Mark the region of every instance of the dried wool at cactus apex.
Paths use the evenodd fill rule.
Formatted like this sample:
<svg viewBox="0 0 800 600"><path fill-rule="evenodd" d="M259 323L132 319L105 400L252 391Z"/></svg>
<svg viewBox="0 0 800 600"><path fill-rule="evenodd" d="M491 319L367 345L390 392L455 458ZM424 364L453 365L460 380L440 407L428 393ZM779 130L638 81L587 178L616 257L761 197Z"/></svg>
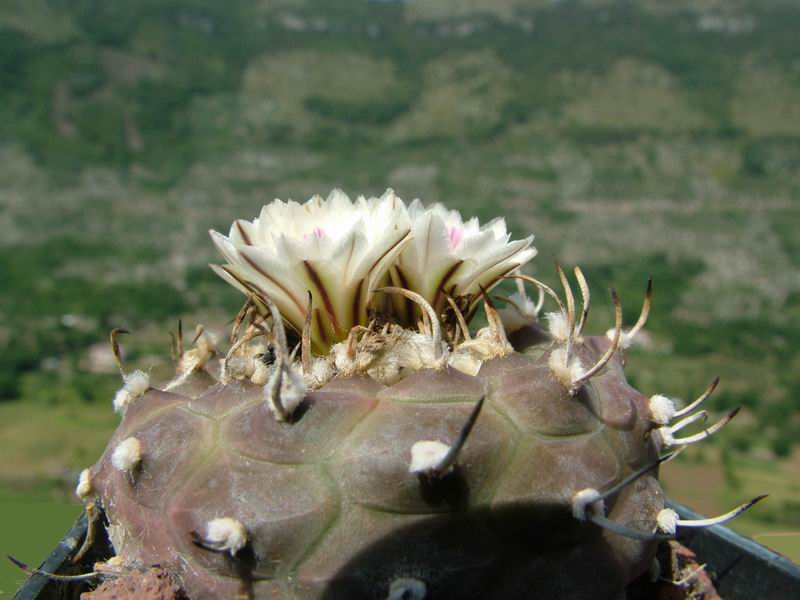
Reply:
<svg viewBox="0 0 800 600"><path fill-rule="evenodd" d="M684 527L710 524L682 521L667 510L657 476L666 448L698 442L727 424L733 413L697 435L680 436L679 430L707 416L700 407L716 383L683 410L662 394L644 395L627 384L623 370L623 349L645 325L652 293L649 283L640 319L625 331L619 297L614 292L615 326L606 336L586 335L591 291L581 271L575 268L579 297L559 266L563 295L519 271L535 254L531 238L512 242L501 218L482 226L442 207L403 202L390 191L380 198L351 200L336 190L326 199L268 204L255 221L235 221L228 236L211 233L227 264L214 268L248 298L234 321L228 350L222 356L210 334L199 335L196 348L184 351L181 331L176 342L177 375L164 385L152 385L143 373L122 371L124 386L113 403L124 417L102 458L80 477L79 493L93 516L98 502L106 511L118 572L157 564L168 570L190 598L451 598L618 598L632 581L653 567L656 545ZM506 277L519 285L499 311L488 291ZM481 306L488 326L472 332L467 324ZM556 304L543 328L538 318L547 297ZM751 501L712 522L726 520L751 505ZM525 283L537 290L537 301L528 297Z"/></svg>

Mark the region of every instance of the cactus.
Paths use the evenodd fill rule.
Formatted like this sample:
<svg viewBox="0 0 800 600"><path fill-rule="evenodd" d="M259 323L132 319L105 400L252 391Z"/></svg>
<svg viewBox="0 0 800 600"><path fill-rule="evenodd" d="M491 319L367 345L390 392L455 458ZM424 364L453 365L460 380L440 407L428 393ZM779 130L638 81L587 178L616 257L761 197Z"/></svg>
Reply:
<svg viewBox="0 0 800 600"><path fill-rule="evenodd" d="M580 310L566 273L558 267L564 296L518 270L535 255L531 238L511 242L501 219L482 226L440 206L406 205L389 190L382 198L352 201L336 190L326 200L316 197L304 204L272 202L255 221L235 221L229 235L211 234L226 263L214 269L246 295L225 356L218 354L213 336L201 331L194 348L185 351L181 331L175 340L177 375L164 385L152 385L146 373L122 370L124 385L113 401L123 418L100 461L82 473L76 493L85 501L95 530L99 503L107 515L117 571L157 565L169 571L190 598L406 599L615 598L652 566L658 542L695 523L682 521L666 507L657 476L667 448L697 442L721 428L734 414L696 435L680 437L679 430L707 415L698 409L716 384L683 411L664 395L644 396L625 381L623 352L647 320L652 287L648 286L640 320L625 332L619 298L614 292L615 328L603 336L584 335L591 295L582 271L574 269L583 304ZM499 310L488 292L504 278L516 280L518 289ZM557 303L545 329L538 318L546 296ZM466 325L481 308L489 325L473 333ZM528 298L525 283L537 290L538 301ZM119 329L111 338L117 356ZM713 522L728 519L751 502Z"/></svg>

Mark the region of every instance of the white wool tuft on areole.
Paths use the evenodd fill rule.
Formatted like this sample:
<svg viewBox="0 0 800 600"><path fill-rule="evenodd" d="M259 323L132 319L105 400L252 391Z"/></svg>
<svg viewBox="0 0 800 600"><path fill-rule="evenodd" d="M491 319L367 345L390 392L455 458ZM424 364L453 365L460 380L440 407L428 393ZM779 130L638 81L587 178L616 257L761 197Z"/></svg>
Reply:
<svg viewBox="0 0 800 600"><path fill-rule="evenodd" d="M150 388L150 378L148 374L140 370L136 370L123 375L124 386L116 392L113 401L114 411L124 415L132 401L141 396Z"/></svg>
<svg viewBox="0 0 800 600"><path fill-rule="evenodd" d="M418 441L411 447L411 459L409 467L409 472L416 475L429 473L435 471L449 451L450 447L440 441Z"/></svg>
<svg viewBox="0 0 800 600"><path fill-rule="evenodd" d="M620 331L619 346L624 349L629 348L633 344L634 336L631 336L628 332ZM613 340L617 331L613 328L607 330L606 335L608 339L613 341Z"/></svg>
<svg viewBox="0 0 800 600"><path fill-rule="evenodd" d="M128 389L124 387L116 391L113 401L113 408L116 413L124 415L133 399L130 395Z"/></svg>
<svg viewBox="0 0 800 600"><path fill-rule="evenodd" d="M249 361L252 366L252 372L250 375L250 380L257 385L264 385L268 380L272 366L267 364L263 361L258 359L246 357L245 360Z"/></svg>
<svg viewBox="0 0 800 600"><path fill-rule="evenodd" d="M385 600L425 600L427 593L427 587L423 581L412 578L404 577L396 579L390 584L389 593Z"/></svg>
<svg viewBox="0 0 800 600"><path fill-rule="evenodd" d="M513 352L512 346L505 340L499 340L490 326L479 330L472 339L461 342L447 358L447 364L451 367L472 376L476 376L484 362L492 358L504 356Z"/></svg>
<svg viewBox="0 0 800 600"><path fill-rule="evenodd" d="M274 369L264 389L266 395L268 406L279 421L283 420L292 414L305 397L307 390L302 376L293 366L285 366L275 365ZM281 376L281 383L278 392L280 407L276 406L274 401L270 394L273 378Z"/></svg>
<svg viewBox="0 0 800 600"><path fill-rule="evenodd" d="M560 383L569 389L572 389L574 383L583 377L585 370L577 357L568 358L566 347L560 347L552 352L549 361L549 365L553 373Z"/></svg>
<svg viewBox="0 0 800 600"><path fill-rule="evenodd" d="M124 376L125 386L134 398L141 396L150 388L150 376L141 370L136 370Z"/></svg>
<svg viewBox="0 0 800 600"><path fill-rule="evenodd" d="M129 437L118 444L112 454L111 461L113 466L117 469L124 472L130 472L140 464L142 457L142 446L140 441L134 437Z"/></svg>
<svg viewBox="0 0 800 600"><path fill-rule="evenodd" d="M674 535L676 532L679 519L678 513L672 509L668 508L664 508L658 513L656 521L657 521L657 528L668 535Z"/></svg>
<svg viewBox="0 0 800 600"><path fill-rule="evenodd" d="M571 334L571 330L569 325L568 318L563 312L558 311L554 312L549 312L544 315L548 323L548 329L551 335L556 339L562 341L567 340Z"/></svg>
<svg viewBox="0 0 800 600"><path fill-rule="evenodd" d="M600 496L599 492L593 488L586 488L579 491L573 496L572 503L572 511L575 518L582 521L586 520L587 516L587 507L591 506L594 511L601 513L605 512L605 506L603 501Z"/></svg>
<svg viewBox="0 0 800 600"><path fill-rule="evenodd" d="M507 333L512 333L537 320L538 313L535 303L525 295L516 292L509 297L510 302L504 307L497 310L504 328Z"/></svg>
<svg viewBox="0 0 800 600"><path fill-rule="evenodd" d="M319 388L328 382L336 375L336 371L334 363L328 356L322 357L312 356L309 373L303 373L305 383L308 388L313 389Z"/></svg>
<svg viewBox="0 0 800 600"><path fill-rule="evenodd" d="M667 448L675 445L675 439L673 433L668 426L662 426L657 430L662 440L662 444Z"/></svg>
<svg viewBox="0 0 800 600"><path fill-rule="evenodd" d="M92 487L90 470L88 468L82 470L79 476L77 486L75 492L76 496L82 500L85 500L91 496L93 492Z"/></svg>
<svg viewBox="0 0 800 600"><path fill-rule="evenodd" d="M664 395L656 394L651 397L649 401L649 413L654 423L660 425L667 425L675 415L676 409L674 402Z"/></svg>
<svg viewBox="0 0 800 600"><path fill-rule="evenodd" d="M299 375L296 370L290 367L286 371L282 382L281 391L281 400L284 407L290 414L297 408L304 398L306 394L306 388L302 376Z"/></svg>
<svg viewBox="0 0 800 600"><path fill-rule="evenodd" d="M227 517L213 519L207 523L205 537L204 541L219 551L227 552L232 556L239 552L247 543L247 534L245 528L238 520Z"/></svg>

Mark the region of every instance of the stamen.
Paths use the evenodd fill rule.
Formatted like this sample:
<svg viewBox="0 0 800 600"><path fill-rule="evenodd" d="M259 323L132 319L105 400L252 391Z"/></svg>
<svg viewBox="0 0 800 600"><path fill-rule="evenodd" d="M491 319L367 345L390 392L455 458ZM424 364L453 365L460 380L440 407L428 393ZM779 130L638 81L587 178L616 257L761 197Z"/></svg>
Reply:
<svg viewBox="0 0 800 600"><path fill-rule="evenodd" d="M615 310L615 332L611 344L605 354L600 358L596 364L583 374L583 376L573 382L573 388L577 390L582 385L603 368L611 358L619 346L622 323L622 309L618 295L616 291L612 288L611 292Z"/></svg>
<svg viewBox="0 0 800 600"><path fill-rule="evenodd" d="M683 408L675 412L674 417L680 417L691 412L693 410L702 404L715 390L720 380L719 376L713 380L700 397L690 404Z"/></svg>

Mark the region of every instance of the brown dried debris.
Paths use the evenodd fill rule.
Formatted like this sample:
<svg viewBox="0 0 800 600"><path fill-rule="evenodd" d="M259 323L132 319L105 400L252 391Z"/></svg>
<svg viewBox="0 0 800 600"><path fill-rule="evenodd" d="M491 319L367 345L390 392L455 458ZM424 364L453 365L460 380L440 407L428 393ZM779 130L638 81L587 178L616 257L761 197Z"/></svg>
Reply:
<svg viewBox="0 0 800 600"><path fill-rule="evenodd" d="M135 572L113 579L107 580L95 590L81 594L81 600L185 600L186 598L181 589L173 580L167 571L159 567L153 567L143 572Z"/></svg>

